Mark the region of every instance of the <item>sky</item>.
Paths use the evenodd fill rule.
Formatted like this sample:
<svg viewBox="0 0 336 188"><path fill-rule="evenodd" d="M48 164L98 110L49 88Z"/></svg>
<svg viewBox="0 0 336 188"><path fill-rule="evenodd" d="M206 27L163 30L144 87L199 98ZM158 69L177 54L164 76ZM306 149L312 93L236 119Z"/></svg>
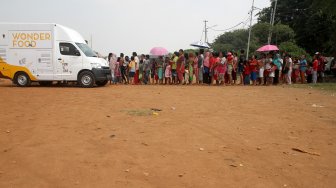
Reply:
<svg viewBox="0 0 336 188"><path fill-rule="evenodd" d="M248 28L248 14L252 5L252 0L145 0L1 0L1 11L0 22L33 23L57 23L71 28L79 32L89 43L92 35L92 48L105 56L110 52L118 54L122 52L129 56L134 51L140 53L148 54L153 47L163 47L172 52L182 49L194 48L190 44L200 40L204 29L204 20L208 20L208 27L214 26L209 32L208 37L210 43L217 37L224 32L212 30L225 30L234 26L241 22L245 22L234 29ZM261 9L270 5L270 0L255 0L255 7ZM255 16L252 22L256 22L257 17Z"/></svg>

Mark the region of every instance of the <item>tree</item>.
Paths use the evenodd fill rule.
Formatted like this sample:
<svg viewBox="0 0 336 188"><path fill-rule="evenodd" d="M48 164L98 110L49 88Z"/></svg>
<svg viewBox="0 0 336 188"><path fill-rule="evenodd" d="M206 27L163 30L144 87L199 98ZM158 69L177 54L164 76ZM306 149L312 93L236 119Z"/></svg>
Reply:
<svg viewBox="0 0 336 188"><path fill-rule="evenodd" d="M234 51L236 52L247 48L248 36L248 30L245 29L235 30L236 31L227 32L221 35L216 39L212 45L212 48L216 51ZM270 24L266 23L259 23L252 26L252 33L250 45L250 51L252 55L258 48L268 43L268 37L270 26ZM286 25L278 24L274 26L274 36L271 43L274 44L279 44L283 42L293 42L295 35L293 29Z"/></svg>
<svg viewBox="0 0 336 188"><path fill-rule="evenodd" d="M248 30L244 29L238 29L240 30L230 31L232 32L227 32L221 35L217 38L215 40L213 44L211 45L214 50L217 51L238 51L242 49L246 49L247 48L248 34ZM252 37L251 47L252 49L256 49L255 39Z"/></svg>
<svg viewBox="0 0 336 188"><path fill-rule="evenodd" d="M285 42L289 41L294 42L295 36L294 30L287 25L280 24L276 24L273 28L273 32L271 44L273 44L277 45L283 42ZM257 23L259 24L255 24L252 29L252 33L255 37L257 41L257 43L261 45L269 43L268 42L268 37L270 29L270 27L271 27L269 23Z"/></svg>
<svg viewBox="0 0 336 188"><path fill-rule="evenodd" d="M305 55L309 61L311 58L311 56L302 48L301 48L298 46L293 42L284 42L280 44L279 47L282 52L292 55L294 57L299 58L303 55Z"/></svg>
<svg viewBox="0 0 336 188"><path fill-rule="evenodd" d="M328 54L336 53L336 48L334 44L336 43L336 36L335 32L336 28L336 15L335 11L336 7L334 0L278 0L277 10L275 16L275 23L279 23L287 25L293 29L295 33L295 40L297 44L305 49L310 53L314 53L315 51L319 51L323 53ZM274 7L274 0L272 0L271 7L266 8L262 10L259 14L259 23L269 23L272 7Z"/></svg>

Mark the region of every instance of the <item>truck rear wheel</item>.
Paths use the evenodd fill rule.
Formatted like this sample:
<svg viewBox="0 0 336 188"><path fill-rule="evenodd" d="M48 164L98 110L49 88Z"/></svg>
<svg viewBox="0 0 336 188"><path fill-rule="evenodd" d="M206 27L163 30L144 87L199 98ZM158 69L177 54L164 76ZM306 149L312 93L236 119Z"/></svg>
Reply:
<svg viewBox="0 0 336 188"><path fill-rule="evenodd" d="M17 72L14 78L14 82L17 86L22 87L27 87L31 85L31 81L29 77L26 73L22 72L18 72L18 74Z"/></svg>
<svg viewBox="0 0 336 188"><path fill-rule="evenodd" d="M97 86L101 87L105 86L108 82L107 80L103 81L97 81L96 84Z"/></svg>
<svg viewBox="0 0 336 188"><path fill-rule="evenodd" d="M86 88L91 88L93 87L95 83L95 79L93 73L92 73L89 71L85 71L81 73L80 74L78 77L78 82L81 87Z"/></svg>

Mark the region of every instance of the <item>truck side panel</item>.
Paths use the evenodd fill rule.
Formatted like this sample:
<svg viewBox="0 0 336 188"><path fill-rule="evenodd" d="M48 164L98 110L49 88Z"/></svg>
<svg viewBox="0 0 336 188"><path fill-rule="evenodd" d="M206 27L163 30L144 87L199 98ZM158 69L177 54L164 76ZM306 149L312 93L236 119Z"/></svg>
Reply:
<svg viewBox="0 0 336 188"><path fill-rule="evenodd" d="M0 65L0 76L6 78L13 79L16 73L19 71L25 72L29 76L32 81L49 80L53 80L53 28L51 24L38 24L34 25L24 24L0 24L0 58L1 56Z"/></svg>

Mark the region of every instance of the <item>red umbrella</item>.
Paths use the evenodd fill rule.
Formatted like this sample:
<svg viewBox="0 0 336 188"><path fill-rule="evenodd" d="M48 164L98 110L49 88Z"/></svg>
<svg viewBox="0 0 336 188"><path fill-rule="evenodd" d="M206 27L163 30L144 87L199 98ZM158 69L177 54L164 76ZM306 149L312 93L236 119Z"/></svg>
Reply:
<svg viewBox="0 0 336 188"><path fill-rule="evenodd" d="M275 51L279 51L279 48L277 46L273 45L266 45L262 47L257 50L259 52L264 52Z"/></svg>

